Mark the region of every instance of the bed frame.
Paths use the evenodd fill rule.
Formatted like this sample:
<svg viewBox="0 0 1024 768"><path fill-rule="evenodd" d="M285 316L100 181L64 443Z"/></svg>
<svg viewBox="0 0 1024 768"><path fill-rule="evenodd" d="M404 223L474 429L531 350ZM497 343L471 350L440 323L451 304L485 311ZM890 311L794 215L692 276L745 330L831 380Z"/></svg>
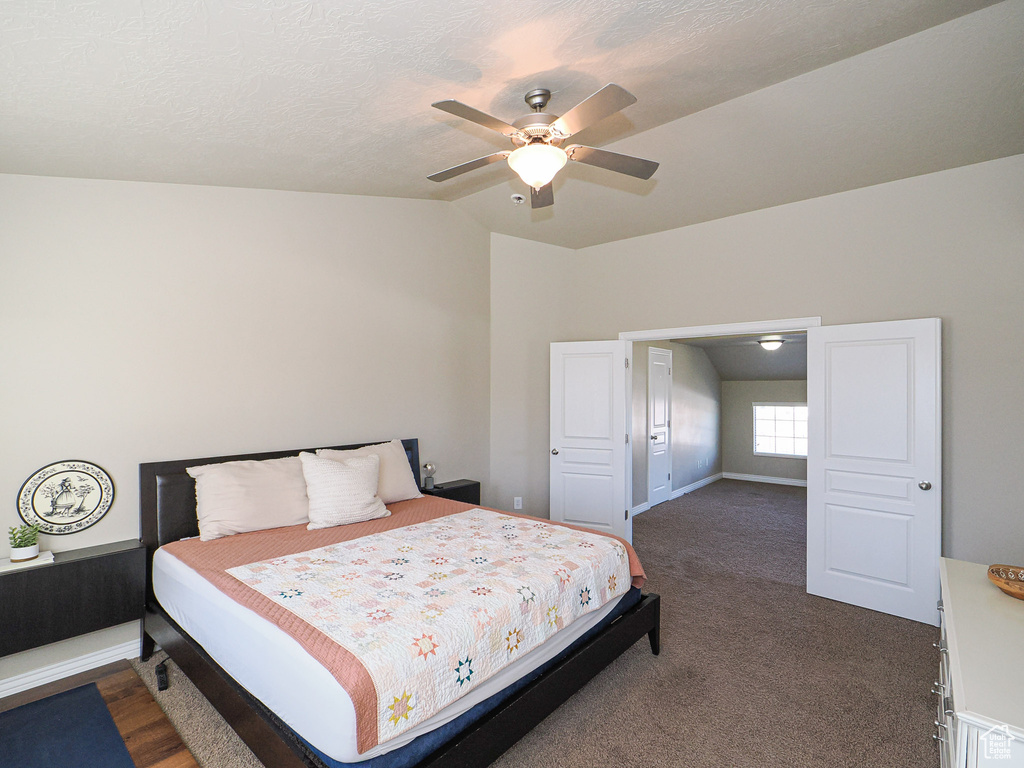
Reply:
<svg viewBox="0 0 1024 768"><path fill-rule="evenodd" d="M140 464L140 500L143 542L147 552L147 600L142 639L142 659L148 661L157 643L215 707L262 763L270 768L324 768L324 763L307 749L295 734L212 660L199 644L171 619L155 599L152 584L153 552L163 544L198 535L194 480L185 472L186 467L238 460L264 460L298 455L299 449L274 452ZM485 768L644 635L648 636L653 654L660 653L660 596L649 594L586 642L518 692L421 761L415 768ZM417 438L402 441L418 484L420 477ZM343 450L367 445L331 446Z"/></svg>

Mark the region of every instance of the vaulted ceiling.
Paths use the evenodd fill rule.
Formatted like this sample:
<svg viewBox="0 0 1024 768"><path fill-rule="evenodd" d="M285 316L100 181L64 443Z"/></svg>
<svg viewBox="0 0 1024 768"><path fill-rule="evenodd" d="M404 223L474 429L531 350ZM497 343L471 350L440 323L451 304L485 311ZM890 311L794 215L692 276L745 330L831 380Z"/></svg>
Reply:
<svg viewBox="0 0 1024 768"><path fill-rule="evenodd" d="M745 336L711 337L696 339L677 339L676 342L703 349L722 381L803 380L807 378L807 350L806 333L788 333L784 334L761 334ZM778 339L784 341L780 348L770 351L763 349L757 342L762 339Z"/></svg>
<svg viewBox="0 0 1024 768"><path fill-rule="evenodd" d="M490 230L577 248L802 199L1024 152L1024 0L824 0L811 4L795 0L534 0L498 4L484 0L255 3L238 0L75 0L65 3L7 0L0 9L0 172L251 187L451 200ZM634 92L639 103L579 134L579 142L647 157L662 163L653 180L643 182L571 163L555 180L556 206L536 212L509 200L527 188L502 163L438 185L426 180L429 173L509 146L505 138L430 108L433 101L452 97L509 121L528 111L521 98L535 86L553 91L549 112L562 113L609 81Z"/></svg>

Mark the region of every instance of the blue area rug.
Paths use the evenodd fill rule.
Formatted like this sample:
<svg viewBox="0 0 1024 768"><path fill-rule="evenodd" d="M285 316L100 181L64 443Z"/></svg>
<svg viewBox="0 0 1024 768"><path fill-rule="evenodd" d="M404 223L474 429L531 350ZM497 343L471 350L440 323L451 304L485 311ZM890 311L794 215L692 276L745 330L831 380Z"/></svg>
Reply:
<svg viewBox="0 0 1024 768"><path fill-rule="evenodd" d="M129 768L134 768L134 764L100 693L94 683L27 704L0 714L0 768Z"/></svg>

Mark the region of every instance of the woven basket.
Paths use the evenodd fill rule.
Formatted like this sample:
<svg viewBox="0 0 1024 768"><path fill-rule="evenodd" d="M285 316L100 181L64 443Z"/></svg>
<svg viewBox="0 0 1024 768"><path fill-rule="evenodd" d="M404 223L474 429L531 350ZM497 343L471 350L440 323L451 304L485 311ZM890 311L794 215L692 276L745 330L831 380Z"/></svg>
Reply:
<svg viewBox="0 0 1024 768"><path fill-rule="evenodd" d="M1001 590L1008 595L1018 599L1024 600L1024 567L995 564L988 567L988 578Z"/></svg>

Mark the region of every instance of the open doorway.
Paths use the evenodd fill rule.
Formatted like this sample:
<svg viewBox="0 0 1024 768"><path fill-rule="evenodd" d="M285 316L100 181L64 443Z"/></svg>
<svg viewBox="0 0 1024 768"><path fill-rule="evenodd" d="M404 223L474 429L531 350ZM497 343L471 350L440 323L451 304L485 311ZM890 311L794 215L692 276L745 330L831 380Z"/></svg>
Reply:
<svg viewBox="0 0 1024 768"><path fill-rule="evenodd" d="M632 418L632 345L638 341L666 341L677 343L714 336L807 333L807 489L789 488L807 497L801 513L806 515L806 589L807 593L937 625L938 568L941 539L941 320L932 318L821 326L820 318L621 333L618 340L551 343L551 518L558 521L587 507L597 523L629 540L632 534ZM575 418L561 418L560 405L569 409ZM791 435L778 432L772 436L796 439L795 426ZM762 401L760 406L788 407ZM788 416L772 415L771 422Z"/></svg>
<svg viewBox="0 0 1024 768"><path fill-rule="evenodd" d="M807 351L805 331L786 332L724 335L633 342L632 395L632 441L633 514L640 513L661 502L681 496L722 478L806 487L807 423ZM658 361L671 360L667 426L668 452L671 458L666 477L660 459L664 437L658 426L664 407L656 378Z"/></svg>

